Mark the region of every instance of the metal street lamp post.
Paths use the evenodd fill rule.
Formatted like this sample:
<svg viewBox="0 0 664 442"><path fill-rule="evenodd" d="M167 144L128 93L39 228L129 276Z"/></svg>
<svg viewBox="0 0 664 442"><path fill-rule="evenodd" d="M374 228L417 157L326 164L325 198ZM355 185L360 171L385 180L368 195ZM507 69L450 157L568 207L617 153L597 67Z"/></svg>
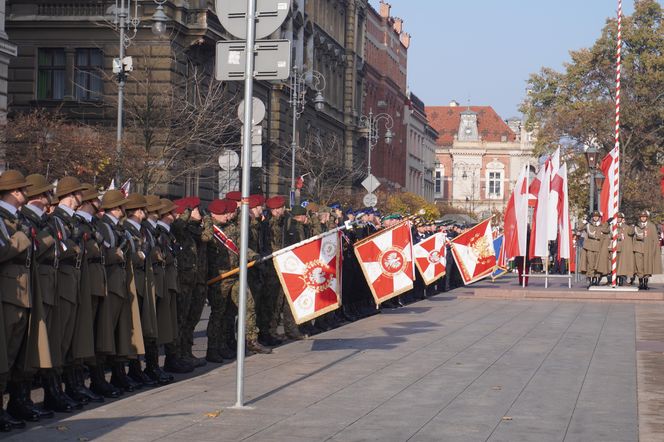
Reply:
<svg viewBox="0 0 664 442"><path fill-rule="evenodd" d="M462 173L461 177L463 180L467 180L469 176L467 172L470 171L471 173L471 198L466 197L466 201L470 201L470 211L474 213L475 204L476 178L476 172L482 167L478 164L468 164L462 162L457 165L462 168Z"/></svg>
<svg viewBox="0 0 664 442"><path fill-rule="evenodd" d="M313 102L317 111L324 111L325 99L322 93L326 86L326 80L323 74L314 70L300 73L297 66L293 66L290 81L290 98L289 102L292 108L292 130L291 153L291 171L290 204L291 208L295 203L295 168L297 144L296 139L296 135L297 121L304 111L306 103L307 86L311 86L316 92Z"/></svg>
<svg viewBox="0 0 664 442"><path fill-rule="evenodd" d="M119 33L119 57L113 61L113 73L117 74L118 90L117 122L116 145L116 181L119 186L121 177L120 169L122 150L124 89L126 82L127 74L133 70L131 57L125 57L125 49L130 46L137 34L141 19L138 14L138 0L118 0L114 14L115 14L113 23L117 25L117 29ZM166 24L169 20L164 11L163 5L167 0L153 0L157 7L151 19L153 23L150 28L155 36L162 36L166 30ZM128 35L127 31L131 31L133 33Z"/></svg>
<svg viewBox="0 0 664 442"><path fill-rule="evenodd" d="M385 128L384 140L387 145L391 144L394 135L391 130L393 126L393 119L388 113L381 113L374 115L371 108L368 116L362 115L360 118L360 125L364 130L367 135L368 144L367 163L367 177L371 176L371 151L377 144L379 140L379 132L378 123L382 121Z"/></svg>

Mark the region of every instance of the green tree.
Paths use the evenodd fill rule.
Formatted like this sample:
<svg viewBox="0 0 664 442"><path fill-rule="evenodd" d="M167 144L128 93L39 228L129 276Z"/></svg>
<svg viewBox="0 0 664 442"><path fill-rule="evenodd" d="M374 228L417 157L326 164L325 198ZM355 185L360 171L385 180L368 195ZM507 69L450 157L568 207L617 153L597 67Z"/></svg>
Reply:
<svg viewBox="0 0 664 442"><path fill-rule="evenodd" d="M582 146L595 141L601 149L600 160L614 145L615 89L615 60L617 36L617 19L608 19L599 38L591 47L570 52L571 60L561 72L546 67L529 78L529 94L522 107L530 126L538 128L537 152L542 153L564 140L570 142L574 153L570 159L577 167L570 175L570 195L571 203L581 212L588 206L587 168L582 157ZM621 208L629 216L644 208L657 211L664 210L662 199L652 197L658 194L659 166L664 160L664 45L663 8L656 0L636 0L634 15L623 18L622 24L621 127Z"/></svg>

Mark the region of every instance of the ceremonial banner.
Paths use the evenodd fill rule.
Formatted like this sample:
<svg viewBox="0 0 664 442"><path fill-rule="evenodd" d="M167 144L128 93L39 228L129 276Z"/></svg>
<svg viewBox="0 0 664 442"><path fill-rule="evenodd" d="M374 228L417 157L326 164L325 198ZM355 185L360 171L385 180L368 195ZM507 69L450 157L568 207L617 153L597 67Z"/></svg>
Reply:
<svg viewBox="0 0 664 442"><path fill-rule="evenodd" d="M413 251L410 222L405 222L386 230L379 232L373 236L355 245L354 250L370 289L377 305L413 288L414 272Z"/></svg>
<svg viewBox="0 0 664 442"><path fill-rule="evenodd" d="M426 285L430 285L438 279L444 276L446 272L446 236L443 232L439 232L434 235L418 243L413 246L413 251L416 265Z"/></svg>
<svg viewBox="0 0 664 442"><path fill-rule="evenodd" d="M496 257L493 243L491 217L453 239L451 243L451 250L460 272L465 285L470 284L492 273L496 265Z"/></svg>
<svg viewBox="0 0 664 442"><path fill-rule="evenodd" d="M341 233L337 231L321 237L317 240L308 242L274 258L274 265L294 317L296 323L300 324L334 310L340 306L341 292Z"/></svg>
<svg viewBox="0 0 664 442"><path fill-rule="evenodd" d="M507 272L507 262L505 259L505 248L504 235L500 235L493 240L493 246L496 258L496 265L491 275L492 280L494 280L501 276L505 275Z"/></svg>

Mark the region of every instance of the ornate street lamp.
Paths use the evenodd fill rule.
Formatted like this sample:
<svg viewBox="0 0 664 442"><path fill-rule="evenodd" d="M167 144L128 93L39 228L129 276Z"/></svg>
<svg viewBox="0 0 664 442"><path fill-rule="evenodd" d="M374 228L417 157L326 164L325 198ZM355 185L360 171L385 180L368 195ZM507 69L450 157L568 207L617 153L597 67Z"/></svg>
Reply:
<svg viewBox="0 0 664 442"><path fill-rule="evenodd" d="M385 129L384 140L387 145L391 144L394 135L391 129L393 126L393 119L388 113L381 113L374 115L371 108L368 116L362 115L359 120L360 122L360 126L367 137L368 152L367 157L367 177L371 175L371 152L378 143L379 139L379 130L378 123L382 122Z"/></svg>
<svg viewBox="0 0 664 442"><path fill-rule="evenodd" d="M326 80L323 74L317 71L313 70L304 73L300 73L297 66L293 66L292 73L290 79L290 98L289 103L292 108L292 130L291 153L291 171L290 204L291 208L295 203L295 173L296 151L297 147L296 136L297 121L305 109L306 101L307 87L310 86L315 90L316 94L313 100L316 111L323 111L325 107L325 99L322 93L326 86Z"/></svg>
<svg viewBox="0 0 664 442"><path fill-rule="evenodd" d="M597 167L597 163L599 151L597 149L595 140L593 138L589 144L585 146L585 150L584 154L586 158L589 170L589 181L590 185L589 192L589 212L591 213L594 209L595 204L594 203L595 190L594 186L595 182L595 172Z"/></svg>

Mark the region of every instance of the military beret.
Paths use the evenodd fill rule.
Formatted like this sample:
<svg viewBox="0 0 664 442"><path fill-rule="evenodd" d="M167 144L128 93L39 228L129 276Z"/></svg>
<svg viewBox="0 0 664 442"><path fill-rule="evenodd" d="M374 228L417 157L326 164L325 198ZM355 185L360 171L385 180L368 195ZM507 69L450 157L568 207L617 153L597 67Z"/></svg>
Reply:
<svg viewBox="0 0 664 442"><path fill-rule="evenodd" d="M227 207L226 200L218 199L214 199L208 206L207 210L213 214L220 215L224 214L229 213Z"/></svg>
<svg viewBox="0 0 664 442"><path fill-rule="evenodd" d="M199 206L200 206L201 201L199 197L195 196L192 196L188 198L189 205L190 207L189 208L193 209Z"/></svg>
<svg viewBox="0 0 664 442"><path fill-rule="evenodd" d="M333 210L341 210L342 205L338 202L334 202L334 203L328 205L329 208Z"/></svg>
<svg viewBox="0 0 664 442"><path fill-rule="evenodd" d="M347 215L352 215L350 214L354 215L355 213L354 209L352 208L353 207L349 208L344 212L346 216Z"/></svg>
<svg viewBox="0 0 664 442"><path fill-rule="evenodd" d="M175 210L177 214L181 214L186 210L189 208L188 205L188 198L182 198L171 201L177 206Z"/></svg>
<svg viewBox="0 0 664 442"><path fill-rule="evenodd" d="M266 206L270 209L277 209L285 206L285 198L282 196L273 196L275 197L268 198L266 202Z"/></svg>
<svg viewBox="0 0 664 442"><path fill-rule="evenodd" d="M297 205L292 208L291 213L293 216L306 215L306 210L304 207L298 206Z"/></svg>
<svg viewBox="0 0 664 442"><path fill-rule="evenodd" d="M258 194L254 194L249 196L249 208L255 208L264 204L264 198L263 196Z"/></svg>
<svg viewBox="0 0 664 442"><path fill-rule="evenodd" d="M240 201L242 196L240 191L233 191L226 193L226 194L225 198L229 200L236 201Z"/></svg>

